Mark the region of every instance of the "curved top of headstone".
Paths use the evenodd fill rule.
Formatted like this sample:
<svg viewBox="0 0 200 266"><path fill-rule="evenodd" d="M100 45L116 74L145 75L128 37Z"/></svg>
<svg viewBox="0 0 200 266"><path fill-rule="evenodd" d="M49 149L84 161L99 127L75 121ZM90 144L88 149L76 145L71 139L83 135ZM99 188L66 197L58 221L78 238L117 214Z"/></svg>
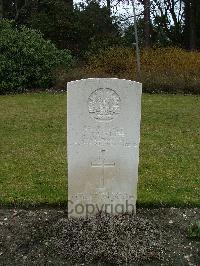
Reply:
<svg viewBox="0 0 200 266"><path fill-rule="evenodd" d="M86 91L88 92L87 99L83 100L88 103L87 104L88 111L91 117L98 121L111 121L115 118L120 114L121 106L121 98L120 94L123 93L124 97L129 98L129 91L135 94L136 97L141 95L142 91L142 84L138 82L129 80L114 78L87 78L89 79L84 79L73 81L68 83L68 93L74 93L78 92L79 98L82 93L85 95L80 97L86 97Z"/></svg>
<svg viewBox="0 0 200 266"><path fill-rule="evenodd" d="M76 80L68 82L68 84L78 83L91 82L118 82L129 83L131 85L136 84L134 85L138 84L136 85L142 85L142 83L135 81L125 79L113 78L86 78L88 79L84 79Z"/></svg>

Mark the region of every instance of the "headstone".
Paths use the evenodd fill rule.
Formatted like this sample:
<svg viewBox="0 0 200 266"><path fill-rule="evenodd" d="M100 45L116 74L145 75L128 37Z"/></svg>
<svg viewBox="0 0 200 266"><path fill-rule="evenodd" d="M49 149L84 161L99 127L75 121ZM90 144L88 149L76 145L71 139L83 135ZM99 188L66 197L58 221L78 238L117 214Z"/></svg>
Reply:
<svg viewBox="0 0 200 266"><path fill-rule="evenodd" d="M68 108L67 132L68 160L68 216L82 216L94 214L103 211L114 214L129 212L135 212L137 193L138 170L139 156L140 129L142 84L135 82L126 80L102 78L104 79L90 79L75 81L68 83L68 98L67 102Z"/></svg>

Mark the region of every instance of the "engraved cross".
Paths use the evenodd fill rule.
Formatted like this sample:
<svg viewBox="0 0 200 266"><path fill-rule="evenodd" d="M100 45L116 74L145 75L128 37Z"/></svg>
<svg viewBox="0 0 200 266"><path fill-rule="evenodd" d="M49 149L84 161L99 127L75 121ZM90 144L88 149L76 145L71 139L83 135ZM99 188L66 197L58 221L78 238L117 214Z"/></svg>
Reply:
<svg viewBox="0 0 200 266"><path fill-rule="evenodd" d="M108 163L110 162L106 162L105 155L106 150L101 150L101 152L99 158L99 162L95 162L93 163L92 161L91 166L91 167L96 168L101 168L102 170L101 176L97 178L101 179L99 180L99 184L98 188L104 188L105 182L104 177L105 179L105 168L111 168L115 167L115 163L114 162Z"/></svg>

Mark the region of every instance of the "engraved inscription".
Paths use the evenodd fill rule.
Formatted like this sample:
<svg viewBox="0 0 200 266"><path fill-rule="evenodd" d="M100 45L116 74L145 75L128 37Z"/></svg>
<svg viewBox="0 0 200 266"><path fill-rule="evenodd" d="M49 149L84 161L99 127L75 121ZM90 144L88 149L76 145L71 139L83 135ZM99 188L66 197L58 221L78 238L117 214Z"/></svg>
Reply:
<svg viewBox="0 0 200 266"><path fill-rule="evenodd" d="M99 121L109 121L113 120L116 116L120 114L120 98L118 94L113 90L108 88L100 88L96 90L90 95L90 96L88 100L88 109L91 116L95 119Z"/></svg>
<svg viewBox="0 0 200 266"><path fill-rule="evenodd" d="M123 128L115 127L110 128L106 128L106 129L99 126L97 127L93 127L85 126L82 131L81 136L80 143L77 144L86 145L107 146L120 145L126 147L136 147L137 145L130 140L127 136Z"/></svg>
<svg viewBox="0 0 200 266"><path fill-rule="evenodd" d="M93 198L94 199L101 199L113 201L116 200L129 200L134 199L134 196L124 192L103 192L99 191L99 192L88 193L84 192L83 193L79 193L72 195L72 200L75 201L87 201L91 202Z"/></svg>

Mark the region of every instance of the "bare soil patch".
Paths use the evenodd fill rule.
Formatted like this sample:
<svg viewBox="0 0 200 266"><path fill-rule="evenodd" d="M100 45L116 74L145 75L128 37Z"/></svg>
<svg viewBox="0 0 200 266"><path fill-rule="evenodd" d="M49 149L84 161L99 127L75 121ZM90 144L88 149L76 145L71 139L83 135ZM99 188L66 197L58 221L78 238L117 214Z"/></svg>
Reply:
<svg viewBox="0 0 200 266"><path fill-rule="evenodd" d="M200 265L200 242L197 240L191 240L188 236L188 229L191 224L200 219L200 208L195 208L191 209L187 208L163 208L155 209L139 208L136 216L129 215L117 216L113 216L102 214L93 217L81 219L68 219L66 211L61 208L52 208L12 209L0 209L0 265L83 265L87 264L106 265L126 264L131 265Z"/></svg>

